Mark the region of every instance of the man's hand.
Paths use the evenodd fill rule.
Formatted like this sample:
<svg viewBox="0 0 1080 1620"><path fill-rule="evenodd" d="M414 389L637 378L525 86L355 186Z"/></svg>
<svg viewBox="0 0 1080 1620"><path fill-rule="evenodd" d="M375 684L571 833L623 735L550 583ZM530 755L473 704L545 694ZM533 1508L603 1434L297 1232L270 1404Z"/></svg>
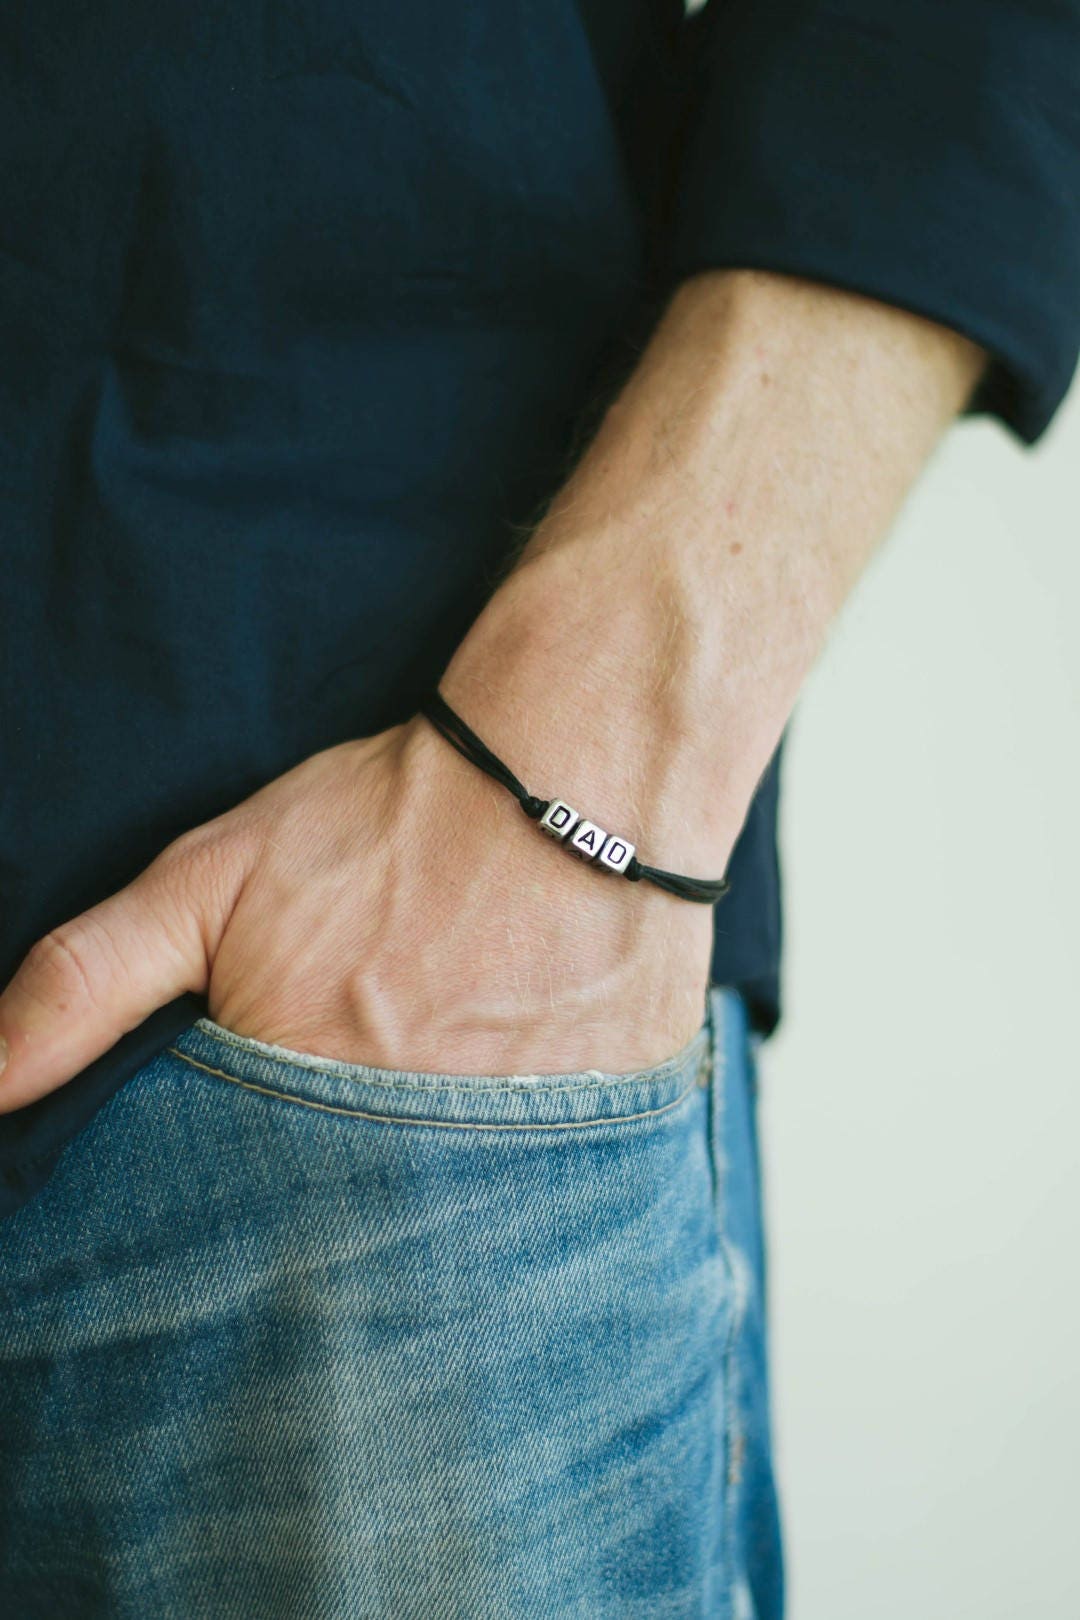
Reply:
<svg viewBox="0 0 1080 1620"><path fill-rule="evenodd" d="M923 462L974 386L987 357L963 336L876 300L780 274L736 270L703 274L683 283L585 456L455 654L439 685L446 698L537 795L563 797L601 826L629 837L645 862L696 876L721 876L757 784L834 615L890 523ZM510 796L420 720L319 753L227 814L174 842L132 885L39 941L0 998L0 1034L11 1045L0 1108L15 1108L65 1082L151 1012L184 990L207 991L211 1016L236 1032L319 1055L389 1067L475 1073L645 1067L677 1051L701 1020L712 933L712 909L584 868L530 825Z"/></svg>
<svg viewBox="0 0 1080 1620"><path fill-rule="evenodd" d="M12 1054L0 1087L0 1112L17 1108L64 1083L156 1008L185 991L207 992L210 1015L232 1031L324 1057L396 1068L475 1073L601 1068L617 1072L651 1065L679 1049L700 1024L708 964L710 912L613 875L590 871L537 831L508 793L464 759L421 717L401 727L319 752L230 811L176 840L129 886L46 936L32 949L0 1001Z"/></svg>

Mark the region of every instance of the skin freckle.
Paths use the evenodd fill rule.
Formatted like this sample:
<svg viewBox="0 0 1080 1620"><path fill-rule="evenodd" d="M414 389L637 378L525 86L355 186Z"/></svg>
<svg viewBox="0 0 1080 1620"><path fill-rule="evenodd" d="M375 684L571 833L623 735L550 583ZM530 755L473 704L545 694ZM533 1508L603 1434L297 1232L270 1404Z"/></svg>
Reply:
<svg viewBox="0 0 1080 1620"><path fill-rule="evenodd" d="M732 555L739 555L743 549L742 544L738 542L732 542L729 547L729 550Z"/></svg>

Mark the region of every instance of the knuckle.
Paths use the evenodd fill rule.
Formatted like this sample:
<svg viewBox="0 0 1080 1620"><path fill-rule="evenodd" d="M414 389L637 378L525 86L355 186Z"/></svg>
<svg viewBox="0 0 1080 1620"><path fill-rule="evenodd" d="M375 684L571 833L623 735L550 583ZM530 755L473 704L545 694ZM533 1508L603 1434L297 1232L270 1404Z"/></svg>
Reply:
<svg viewBox="0 0 1080 1620"><path fill-rule="evenodd" d="M209 824L191 829L178 836L159 853L154 864L178 870L183 870L197 865L213 847L217 840L216 834L211 832Z"/></svg>
<svg viewBox="0 0 1080 1620"><path fill-rule="evenodd" d="M228 864L225 841L218 832L199 827L179 836L157 856L150 869L155 877L162 879L176 899L192 903L209 888L213 887Z"/></svg>
<svg viewBox="0 0 1080 1620"><path fill-rule="evenodd" d="M208 925L228 914L242 886L251 861L249 843L242 828L211 821L181 835L166 847L147 870L147 894L157 911L170 918L196 916Z"/></svg>
<svg viewBox="0 0 1080 1620"><path fill-rule="evenodd" d="M88 929L76 922L69 922L51 930L32 946L25 965L42 998L61 1003L82 997L94 1002L90 969L91 954L99 948Z"/></svg>
<svg viewBox="0 0 1080 1620"><path fill-rule="evenodd" d="M201 876L227 867L233 863L238 839L236 833L217 822L212 821L198 826L180 835L161 851L154 864L177 877L191 876L196 879Z"/></svg>

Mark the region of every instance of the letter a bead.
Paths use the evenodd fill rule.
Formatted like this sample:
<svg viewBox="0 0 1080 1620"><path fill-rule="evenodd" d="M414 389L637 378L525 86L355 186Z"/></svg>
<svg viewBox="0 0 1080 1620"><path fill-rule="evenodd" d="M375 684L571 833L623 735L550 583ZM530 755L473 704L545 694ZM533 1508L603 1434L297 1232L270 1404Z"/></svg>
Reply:
<svg viewBox="0 0 1080 1620"><path fill-rule="evenodd" d="M596 824L583 819L574 831L569 841L568 848L583 859L594 860L609 837L607 833Z"/></svg>
<svg viewBox="0 0 1080 1620"><path fill-rule="evenodd" d="M635 852L635 846L611 834L607 839L599 853L598 864L616 873L621 873L625 871Z"/></svg>
<svg viewBox="0 0 1080 1620"><path fill-rule="evenodd" d="M579 814L563 801L554 798L537 824L543 832L559 840L563 840L579 820Z"/></svg>

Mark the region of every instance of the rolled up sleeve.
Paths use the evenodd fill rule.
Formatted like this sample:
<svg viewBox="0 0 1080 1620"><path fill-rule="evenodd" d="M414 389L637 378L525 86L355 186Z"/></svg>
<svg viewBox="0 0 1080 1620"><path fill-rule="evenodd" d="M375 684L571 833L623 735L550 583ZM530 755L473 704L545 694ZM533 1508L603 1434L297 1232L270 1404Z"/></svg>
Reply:
<svg viewBox="0 0 1080 1620"><path fill-rule="evenodd" d="M787 272L848 288L906 308L966 334L989 350L990 366L964 414L990 413L1027 444L1040 438L1068 390L1080 350L1080 0L721 0L711 0L683 22L679 46L680 118L666 236L666 274L677 280L707 268L753 267Z"/></svg>

